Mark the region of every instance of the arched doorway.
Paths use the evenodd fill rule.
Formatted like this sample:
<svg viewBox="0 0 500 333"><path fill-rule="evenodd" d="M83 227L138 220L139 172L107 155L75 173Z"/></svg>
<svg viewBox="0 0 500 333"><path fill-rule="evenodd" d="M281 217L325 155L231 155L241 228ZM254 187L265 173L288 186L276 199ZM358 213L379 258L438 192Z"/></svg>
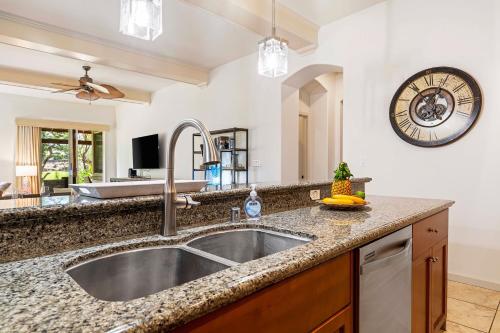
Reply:
<svg viewBox="0 0 500 333"><path fill-rule="evenodd" d="M342 160L343 72L341 67L332 65L324 65L318 64L305 67L288 77L282 84L282 145L281 168L282 182L313 181L321 181L331 179L334 168Z"/></svg>

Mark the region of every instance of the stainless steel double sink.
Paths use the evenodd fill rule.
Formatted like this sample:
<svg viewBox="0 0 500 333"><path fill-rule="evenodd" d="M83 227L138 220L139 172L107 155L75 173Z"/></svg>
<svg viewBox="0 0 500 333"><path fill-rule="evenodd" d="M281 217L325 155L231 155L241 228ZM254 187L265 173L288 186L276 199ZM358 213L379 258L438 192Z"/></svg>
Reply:
<svg viewBox="0 0 500 333"><path fill-rule="evenodd" d="M126 301L146 296L217 272L232 266L279 252L307 243L312 239L260 229L238 229L209 234L190 241L186 245L137 249L119 253L90 260L67 269L66 272L89 294L101 300L110 301Z"/></svg>

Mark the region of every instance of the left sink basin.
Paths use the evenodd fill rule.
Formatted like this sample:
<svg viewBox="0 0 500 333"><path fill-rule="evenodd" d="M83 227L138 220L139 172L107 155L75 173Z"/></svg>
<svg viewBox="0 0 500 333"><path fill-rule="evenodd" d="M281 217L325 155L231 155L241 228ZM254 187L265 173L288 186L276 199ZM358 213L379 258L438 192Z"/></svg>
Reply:
<svg viewBox="0 0 500 333"><path fill-rule="evenodd" d="M168 247L170 248L152 248L129 251L91 260L69 268L67 272L87 293L101 300L110 301L126 301L146 296L202 277L230 267L223 264L185 250L181 248Z"/></svg>

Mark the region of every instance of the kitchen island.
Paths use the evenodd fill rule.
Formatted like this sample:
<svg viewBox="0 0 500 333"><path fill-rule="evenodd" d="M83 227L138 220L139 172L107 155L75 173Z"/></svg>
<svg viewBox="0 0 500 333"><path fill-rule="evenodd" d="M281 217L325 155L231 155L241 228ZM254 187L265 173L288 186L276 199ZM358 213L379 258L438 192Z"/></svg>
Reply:
<svg viewBox="0 0 500 333"><path fill-rule="evenodd" d="M453 205L453 201L441 200L369 196L370 205L358 211L333 211L317 206L295 209L267 215L256 222L243 221L235 224L225 223L213 224L181 230L176 237L147 236L25 260L0 264L0 331L32 332L37 331L106 331L114 329L141 332L168 330L176 328L257 292L267 287L289 278L402 228L444 211ZM198 236L216 231L235 228L262 228L310 238L311 242L282 252L230 267L208 276L141 298L128 301L113 302L101 301L87 294L64 270L68 267L92 258L131 249L158 246L182 244Z"/></svg>

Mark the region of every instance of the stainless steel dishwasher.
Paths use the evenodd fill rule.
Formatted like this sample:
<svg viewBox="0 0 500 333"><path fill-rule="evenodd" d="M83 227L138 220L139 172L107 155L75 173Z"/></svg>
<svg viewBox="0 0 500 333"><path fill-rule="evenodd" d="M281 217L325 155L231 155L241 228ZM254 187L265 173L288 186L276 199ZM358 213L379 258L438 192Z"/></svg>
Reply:
<svg viewBox="0 0 500 333"><path fill-rule="evenodd" d="M360 248L359 253L359 320L358 325L360 333L411 333L412 270L412 228L409 226L385 237Z"/></svg>

